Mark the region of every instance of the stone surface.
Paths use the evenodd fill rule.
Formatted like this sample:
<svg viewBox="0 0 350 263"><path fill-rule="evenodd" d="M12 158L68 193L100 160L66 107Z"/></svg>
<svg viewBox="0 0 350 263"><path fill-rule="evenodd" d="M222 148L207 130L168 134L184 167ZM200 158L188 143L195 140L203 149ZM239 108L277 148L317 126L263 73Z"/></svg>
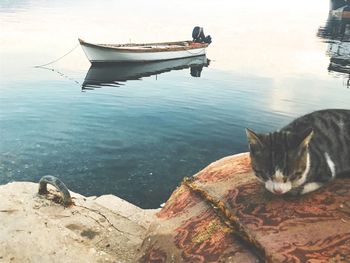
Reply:
<svg viewBox="0 0 350 263"><path fill-rule="evenodd" d="M18 182L0 186L0 194L1 198L0 207L0 262L83 262L135 262L135 256L144 238L146 230L153 219L155 211L149 211L143 210L123 200L113 196L107 196L87 198L78 194L72 193L74 205L66 208L52 200L57 200L58 193L51 189L49 196L37 196L38 184L23 182Z"/></svg>

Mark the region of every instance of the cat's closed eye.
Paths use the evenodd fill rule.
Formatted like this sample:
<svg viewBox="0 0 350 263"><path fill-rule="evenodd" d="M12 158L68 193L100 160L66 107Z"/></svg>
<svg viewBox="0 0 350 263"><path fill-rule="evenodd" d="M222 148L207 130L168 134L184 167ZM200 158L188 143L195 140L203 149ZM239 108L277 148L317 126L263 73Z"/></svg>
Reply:
<svg viewBox="0 0 350 263"><path fill-rule="evenodd" d="M303 173L305 172L303 171L297 171L295 172L294 172L290 178L292 180L296 180L301 178Z"/></svg>

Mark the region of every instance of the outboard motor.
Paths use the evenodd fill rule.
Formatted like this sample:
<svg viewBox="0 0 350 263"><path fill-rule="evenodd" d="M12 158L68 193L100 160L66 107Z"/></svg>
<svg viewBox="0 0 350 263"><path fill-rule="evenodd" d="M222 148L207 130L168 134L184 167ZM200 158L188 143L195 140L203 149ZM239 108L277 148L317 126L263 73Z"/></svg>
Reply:
<svg viewBox="0 0 350 263"><path fill-rule="evenodd" d="M211 37L210 35L206 36L205 35L202 27L197 26L193 28L192 34L193 42L202 43L206 43L210 44L212 41Z"/></svg>
<svg viewBox="0 0 350 263"><path fill-rule="evenodd" d="M190 75L193 77L199 77L201 76L202 68L203 70L203 65L198 65L200 66L194 66L190 67Z"/></svg>

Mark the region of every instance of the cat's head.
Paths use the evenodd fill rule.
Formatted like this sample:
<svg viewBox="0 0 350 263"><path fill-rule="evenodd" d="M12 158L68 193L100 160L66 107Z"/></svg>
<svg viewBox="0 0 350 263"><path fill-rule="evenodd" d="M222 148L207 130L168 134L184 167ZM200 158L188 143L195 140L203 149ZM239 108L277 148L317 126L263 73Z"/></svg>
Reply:
<svg viewBox="0 0 350 263"><path fill-rule="evenodd" d="M249 129L246 129L253 171L258 179L265 184L266 189L275 194L284 194L297 187L305 183L306 177L310 167L310 162L309 157L308 146L313 135L312 129L307 129L300 133L293 133L284 131L264 134L258 134Z"/></svg>

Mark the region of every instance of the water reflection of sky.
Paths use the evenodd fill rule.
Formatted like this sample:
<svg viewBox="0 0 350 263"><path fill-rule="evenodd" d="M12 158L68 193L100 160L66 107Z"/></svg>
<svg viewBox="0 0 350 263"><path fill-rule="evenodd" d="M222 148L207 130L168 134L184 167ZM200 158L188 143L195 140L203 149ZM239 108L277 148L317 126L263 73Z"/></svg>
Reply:
<svg viewBox="0 0 350 263"><path fill-rule="evenodd" d="M291 4L286 5L280 1L256 1L222 1L218 3L211 1L180 1L165 4L161 1L109 1L102 3L91 1L11 1L10 7L2 8L1 25L1 47L2 53L31 54L33 63L39 64L64 53L77 43L77 36L93 42L120 43L132 41L137 42L176 40L189 38L193 26L199 24L203 26L206 33L213 35L214 40L213 47L209 49L209 56L214 57L218 67L244 73L251 72L258 75L277 77L292 76L298 73L324 75L319 65L326 62L325 56L319 52L323 47L316 38L311 37L325 18L328 10L328 1L295 1ZM86 60L79 49L75 58L71 57L69 63L65 62L65 66L74 68L78 65L86 65ZM23 64L27 62L28 58L24 56Z"/></svg>
<svg viewBox="0 0 350 263"><path fill-rule="evenodd" d="M336 78L327 71L330 58L326 55L327 45L316 37L318 28L324 24L328 14L328 1L294 1L287 4L282 1L178 1L174 2L154 1L33 1L0 1L0 121L1 140L0 155L0 183L16 180L36 180L44 174L60 175L71 189L87 195L113 193L145 207L154 207L165 200L183 176L191 175L212 161L227 155L247 150L244 134L244 127L265 131L279 128L300 114L319 109L348 107L349 90L344 87L342 78ZM194 25L202 25L206 34L212 35L213 43L208 49L209 67L204 68L200 78L191 78L189 68L144 78L140 81L129 81L118 87L109 87L81 92L81 87L90 65L80 47L52 67L63 74L31 67L56 59L76 45L78 37L97 43L151 42L189 39Z"/></svg>

